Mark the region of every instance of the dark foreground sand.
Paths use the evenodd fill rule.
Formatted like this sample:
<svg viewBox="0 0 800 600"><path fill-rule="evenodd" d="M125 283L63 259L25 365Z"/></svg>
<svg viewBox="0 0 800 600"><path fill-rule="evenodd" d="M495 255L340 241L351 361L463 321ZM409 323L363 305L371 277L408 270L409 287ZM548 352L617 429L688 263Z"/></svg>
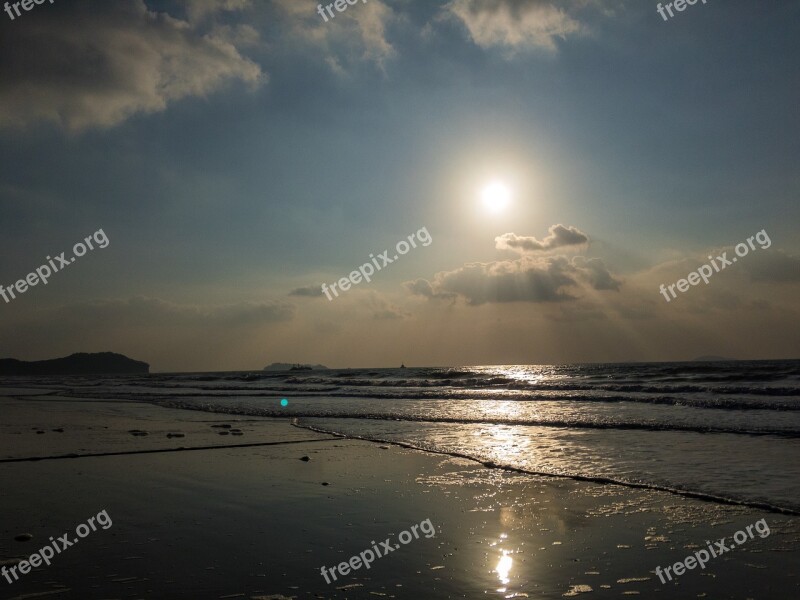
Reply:
<svg viewBox="0 0 800 600"><path fill-rule="evenodd" d="M99 529L11 585L0 577L0 598L161 599L408 598L609 598L613 597L779 599L798 598L799 518L701 502L665 493L503 472L470 461L318 434L272 419L221 419L215 415L125 402L88 402L0 397L0 562L11 565L63 534L105 509L114 523L108 530ZM664 586L653 571L681 560L708 541L727 537L764 517L772 534L753 540ZM319 567L336 565L390 536L394 545L398 533L429 518L438 531L434 538L420 537L377 561L327 585ZM32 533L31 541L15 541L15 535ZM77 457L18 460L67 454ZM129 430L147 431L148 435L132 435Z"/></svg>

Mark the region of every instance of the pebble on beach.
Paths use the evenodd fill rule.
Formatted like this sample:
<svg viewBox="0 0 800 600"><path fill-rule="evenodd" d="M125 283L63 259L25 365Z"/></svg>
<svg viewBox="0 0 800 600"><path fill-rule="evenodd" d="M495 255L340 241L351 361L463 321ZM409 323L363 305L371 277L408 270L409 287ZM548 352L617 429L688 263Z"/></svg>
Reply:
<svg viewBox="0 0 800 600"><path fill-rule="evenodd" d="M13 567L17 565L25 559L21 557L15 557L17 558L0 559L0 567Z"/></svg>

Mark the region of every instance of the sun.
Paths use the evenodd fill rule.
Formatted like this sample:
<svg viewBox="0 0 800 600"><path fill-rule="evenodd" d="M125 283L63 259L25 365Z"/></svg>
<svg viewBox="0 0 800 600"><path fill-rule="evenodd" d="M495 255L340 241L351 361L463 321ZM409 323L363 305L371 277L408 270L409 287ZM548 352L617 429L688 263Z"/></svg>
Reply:
<svg viewBox="0 0 800 600"><path fill-rule="evenodd" d="M482 191L481 196L484 207L490 212L496 214L503 212L509 206L511 199L511 191L506 185L499 181L495 181L486 186Z"/></svg>

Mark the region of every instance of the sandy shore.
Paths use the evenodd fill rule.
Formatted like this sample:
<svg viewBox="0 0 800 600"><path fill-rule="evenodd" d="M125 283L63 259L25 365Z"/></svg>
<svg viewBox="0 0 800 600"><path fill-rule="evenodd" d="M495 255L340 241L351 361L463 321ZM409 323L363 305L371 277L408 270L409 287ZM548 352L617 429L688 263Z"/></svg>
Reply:
<svg viewBox="0 0 800 600"><path fill-rule="evenodd" d="M665 598L797 598L800 522L797 518L692 500L666 493L504 472L471 461L314 433L277 419L232 418L130 402L88 402L57 400L39 396L0 398L0 475L4 484L0 490L0 559L10 566L60 536L105 509L114 525L98 530L11 584L0 577L0 598L258 598L560 598L565 597L607 598L634 595ZM710 541L729 536L762 518L770 525L770 536L753 540L663 585L653 571L681 560ZM328 584L319 573L387 539L427 519L436 527L436 537L415 539L374 562ZM20 534L32 534L30 541L15 541Z"/></svg>

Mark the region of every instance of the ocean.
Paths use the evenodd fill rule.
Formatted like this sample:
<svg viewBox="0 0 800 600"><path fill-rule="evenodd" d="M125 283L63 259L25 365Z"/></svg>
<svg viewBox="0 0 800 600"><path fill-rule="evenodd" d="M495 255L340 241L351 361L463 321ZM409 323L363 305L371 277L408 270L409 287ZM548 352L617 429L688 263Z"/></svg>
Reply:
<svg viewBox="0 0 800 600"><path fill-rule="evenodd" d="M491 467L513 469L530 473L665 490L717 502L735 503L788 514L800 513L800 360L762 361L500 366L440 368L347 369L277 372L237 372L25 379L25 387L46 387L62 397L143 401L165 406L233 415L294 418L297 426L368 440L401 444L429 451L473 458Z"/></svg>

